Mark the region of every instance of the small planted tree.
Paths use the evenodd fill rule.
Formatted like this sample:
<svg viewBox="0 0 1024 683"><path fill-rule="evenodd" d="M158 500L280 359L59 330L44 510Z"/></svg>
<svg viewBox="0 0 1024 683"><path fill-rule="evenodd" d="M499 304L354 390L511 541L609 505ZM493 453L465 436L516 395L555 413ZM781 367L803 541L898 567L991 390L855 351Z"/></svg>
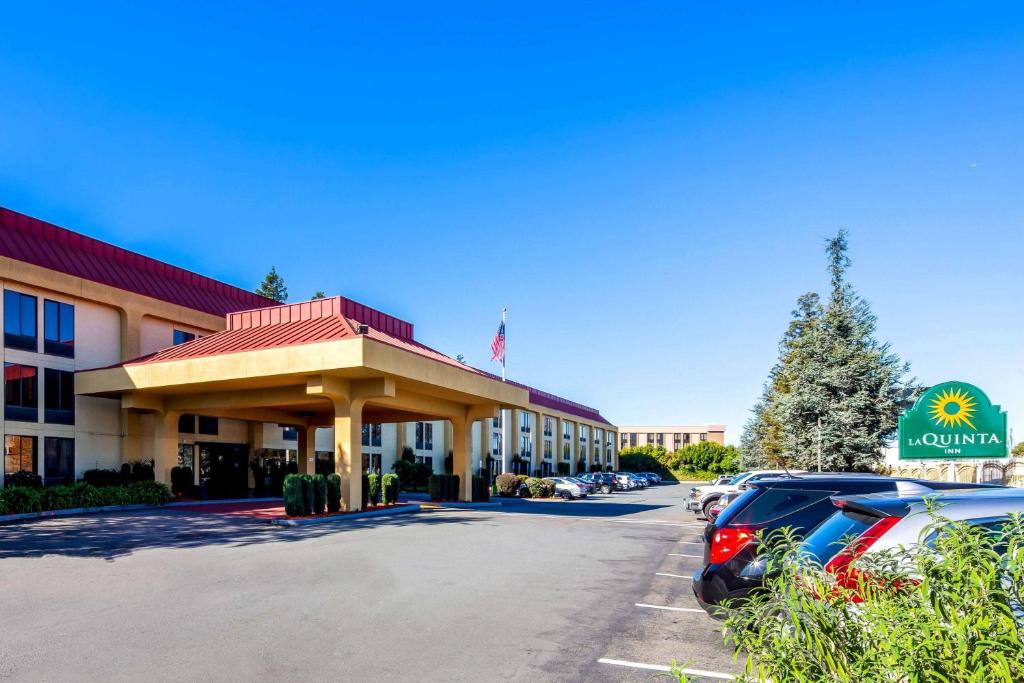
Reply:
<svg viewBox="0 0 1024 683"><path fill-rule="evenodd" d="M296 475L292 474L285 477L283 485L283 495L286 515L290 516L300 516L305 514L303 487L301 475Z"/></svg>
<svg viewBox="0 0 1024 683"><path fill-rule="evenodd" d="M498 474L495 481L497 489L499 495L505 497L511 497L515 496L519 485L519 481L516 475L509 473Z"/></svg>
<svg viewBox="0 0 1024 683"><path fill-rule="evenodd" d="M326 503L326 478L322 475L317 474L311 476L312 491L313 495L312 508L312 514L324 514Z"/></svg>
<svg viewBox="0 0 1024 683"><path fill-rule="evenodd" d="M388 473L382 477L381 486L381 500L383 504L395 504L398 500L400 481L398 476L392 473Z"/></svg>
<svg viewBox="0 0 1024 683"><path fill-rule="evenodd" d="M375 473L367 475L369 501L372 505L376 505L380 502L381 486L381 476Z"/></svg>
<svg viewBox="0 0 1024 683"><path fill-rule="evenodd" d="M326 479L327 497L327 511L330 513L336 513L340 511L341 505L341 479L339 475L332 473L327 475Z"/></svg>

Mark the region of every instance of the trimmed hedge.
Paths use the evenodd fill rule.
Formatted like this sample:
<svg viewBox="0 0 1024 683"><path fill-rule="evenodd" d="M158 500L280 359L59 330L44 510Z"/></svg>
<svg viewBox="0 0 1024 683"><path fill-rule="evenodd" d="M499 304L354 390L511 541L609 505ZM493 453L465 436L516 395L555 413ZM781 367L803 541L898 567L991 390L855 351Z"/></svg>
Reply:
<svg viewBox="0 0 1024 683"><path fill-rule="evenodd" d="M326 493L327 511L330 513L336 513L340 511L341 503L341 477L334 472L326 476Z"/></svg>
<svg viewBox="0 0 1024 683"><path fill-rule="evenodd" d="M526 484L529 490L530 497L535 498L548 498L553 496L555 492L555 484L552 480L534 477L526 479Z"/></svg>
<svg viewBox="0 0 1024 683"><path fill-rule="evenodd" d="M86 483L80 482L75 484L44 487L6 486L0 490L0 514L15 514L79 508L90 508L132 504L161 505L170 501L172 497L170 490L165 484L153 482L139 482L125 486L97 487Z"/></svg>
<svg viewBox="0 0 1024 683"><path fill-rule="evenodd" d="M438 501L452 501L459 500L460 478L458 475L448 474L436 474L431 476L428 482L428 489L431 500ZM474 477L474 482L480 477Z"/></svg>
<svg viewBox="0 0 1024 683"><path fill-rule="evenodd" d="M364 510L367 509L369 501L369 487L368 474L364 472L361 476L361 504L360 509Z"/></svg>
<svg viewBox="0 0 1024 683"><path fill-rule="evenodd" d="M327 490L325 476L320 474L310 475L313 492L313 501L312 508L313 514L323 514L325 510Z"/></svg>
<svg viewBox="0 0 1024 683"><path fill-rule="evenodd" d="M305 507L304 500L302 476L297 474L290 474L285 477L283 484L283 495L286 515L291 516L301 516L305 514Z"/></svg>
<svg viewBox="0 0 1024 683"><path fill-rule="evenodd" d="M490 499L490 488L488 485L486 477L474 476L472 480L472 501L477 502L488 502Z"/></svg>
<svg viewBox="0 0 1024 683"><path fill-rule="evenodd" d="M397 502L400 488L400 481L399 476L393 473L384 474L381 480L381 504L393 504Z"/></svg>

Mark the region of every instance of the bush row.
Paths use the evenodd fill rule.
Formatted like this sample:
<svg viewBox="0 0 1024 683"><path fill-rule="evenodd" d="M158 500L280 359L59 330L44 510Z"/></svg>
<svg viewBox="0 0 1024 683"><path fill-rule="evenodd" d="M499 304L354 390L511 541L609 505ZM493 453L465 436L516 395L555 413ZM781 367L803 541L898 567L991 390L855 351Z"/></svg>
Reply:
<svg viewBox="0 0 1024 683"><path fill-rule="evenodd" d="M550 479L505 473L497 476L495 483L498 495L505 497L518 496L522 495L535 498L543 498L552 497L555 492L555 482Z"/></svg>
<svg viewBox="0 0 1024 683"><path fill-rule="evenodd" d="M169 488L161 483L146 481L129 484L125 486L109 486L99 487L83 482L67 485L50 486L41 488L9 485L0 490L0 514L12 514L133 504L159 505L169 502L172 496Z"/></svg>
<svg viewBox="0 0 1024 683"><path fill-rule="evenodd" d="M305 516L327 512L336 512L340 511L341 491L341 478L335 474L326 475L318 474L311 475L289 474L283 481L283 494L286 514L290 516Z"/></svg>
<svg viewBox="0 0 1024 683"><path fill-rule="evenodd" d="M435 474L430 476L428 483L428 492L431 500L436 501L454 501L459 499L460 476L452 474Z"/></svg>
<svg viewBox="0 0 1024 683"><path fill-rule="evenodd" d="M662 446L647 445L625 448L620 451L620 466L622 470L636 472L651 471L666 475L672 472L723 474L739 472L739 451L733 446L726 446L712 442L705 441L687 445L675 451L668 451Z"/></svg>

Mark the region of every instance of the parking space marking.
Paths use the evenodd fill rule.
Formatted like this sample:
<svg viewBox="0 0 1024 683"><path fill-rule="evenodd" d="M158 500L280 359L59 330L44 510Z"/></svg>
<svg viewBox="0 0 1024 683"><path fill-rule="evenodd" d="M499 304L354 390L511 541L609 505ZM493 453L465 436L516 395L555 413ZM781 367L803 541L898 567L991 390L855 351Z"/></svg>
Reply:
<svg viewBox="0 0 1024 683"><path fill-rule="evenodd" d="M684 541L680 540L682 541L678 541L678 543L683 544L699 545L703 546L705 542L699 541Z"/></svg>
<svg viewBox="0 0 1024 683"><path fill-rule="evenodd" d="M597 663L654 671L665 672L671 672L671 667L663 665L650 664L606 658L600 658ZM699 669L685 668L681 668L681 671L688 676L696 676L721 680L736 680L735 676L730 674Z"/></svg>
<svg viewBox="0 0 1024 683"><path fill-rule="evenodd" d="M668 555L670 556L690 558L703 559L703 555L684 554L680 553L669 553Z"/></svg>
<svg viewBox="0 0 1024 683"><path fill-rule="evenodd" d="M683 575L674 574L670 573L656 572L655 575L658 576L675 578L692 580L692 577Z"/></svg>
<svg viewBox="0 0 1024 683"><path fill-rule="evenodd" d="M636 607L670 611L674 611L705 614L704 609L694 608L689 608L666 606L662 606L643 603L635 603Z"/></svg>

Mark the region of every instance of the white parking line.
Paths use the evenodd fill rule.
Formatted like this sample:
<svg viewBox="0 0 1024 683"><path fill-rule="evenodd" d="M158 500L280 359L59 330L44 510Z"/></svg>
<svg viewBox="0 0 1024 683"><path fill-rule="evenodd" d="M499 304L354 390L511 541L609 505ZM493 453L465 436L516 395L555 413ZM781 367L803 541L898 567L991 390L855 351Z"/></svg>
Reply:
<svg viewBox="0 0 1024 683"><path fill-rule="evenodd" d="M691 558L703 559L702 555L685 554L679 553L670 553L667 555L671 556Z"/></svg>
<svg viewBox="0 0 1024 683"><path fill-rule="evenodd" d="M675 578L692 580L692 577L688 576L669 573L656 572L655 575L658 576Z"/></svg>
<svg viewBox="0 0 1024 683"><path fill-rule="evenodd" d="M682 541L678 541L678 543L683 544L699 545L703 546L704 542L701 541L697 542L688 541L684 541L680 540Z"/></svg>
<svg viewBox="0 0 1024 683"><path fill-rule="evenodd" d="M665 672L671 672L671 667L663 665L648 664L607 658L600 658L597 663L647 670ZM698 676L723 680L736 680L735 676L730 674L699 669L683 668L680 671L689 676Z"/></svg>
<svg viewBox="0 0 1024 683"><path fill-rule="evenodd" d="M674 611L694 613L705 613L703 609L693 608L687 608L655 605L642 603L635 603L636 608L637 607L670 611Z"/></svg>

